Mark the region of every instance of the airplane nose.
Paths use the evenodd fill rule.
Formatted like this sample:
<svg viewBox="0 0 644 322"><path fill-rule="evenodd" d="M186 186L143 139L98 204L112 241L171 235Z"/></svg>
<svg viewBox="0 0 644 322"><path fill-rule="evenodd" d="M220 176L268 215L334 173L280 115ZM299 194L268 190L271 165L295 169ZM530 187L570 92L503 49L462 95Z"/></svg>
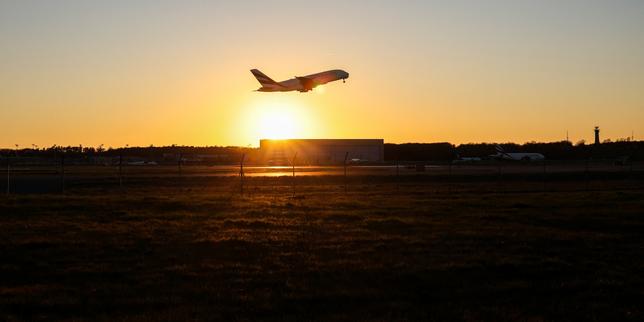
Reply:
<svg viewBox="0 0 644 322"><path fill-rule="evenodd" d="M348 78L349 76L349 75L346 71L342 70L336 70L335 72L336 76L339 79L343 79L343 80Z"/></svg>

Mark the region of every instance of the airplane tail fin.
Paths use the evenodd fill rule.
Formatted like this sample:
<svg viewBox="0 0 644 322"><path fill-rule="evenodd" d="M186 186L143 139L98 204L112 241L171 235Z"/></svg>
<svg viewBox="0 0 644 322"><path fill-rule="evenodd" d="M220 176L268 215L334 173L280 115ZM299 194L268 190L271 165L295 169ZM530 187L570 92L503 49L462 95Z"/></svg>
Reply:
<svg viewBox="0 0 644 322"><path fill-rule="evenodd" d="M257 69L252 69L251 72L262 86L271 85L276 85L277 83L269 77Z"/></svg>

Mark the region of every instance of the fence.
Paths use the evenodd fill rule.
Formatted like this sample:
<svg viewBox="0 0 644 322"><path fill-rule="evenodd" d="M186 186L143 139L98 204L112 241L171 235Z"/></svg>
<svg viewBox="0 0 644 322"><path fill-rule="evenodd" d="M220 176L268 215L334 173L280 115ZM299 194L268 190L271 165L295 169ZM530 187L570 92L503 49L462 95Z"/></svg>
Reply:
<svg viewBox="0 0 644 322"><path fill-rule="evenodd" d="M504 183L521 180L541 184L541 189L546 190L549 182L571 180L587 182L609 178L623 180L639 180L644 172L644 163L620 163L610 160L588 160L566 161L551 160L535 162L518 163L497 162L463 163L398 162L393 165L366 165L346 164L342 166L294 166L274 167L247 165L242 162L238 165L212 166L180 165L158 165L141 162L127 162L120 158L114 158L100 164L90 164L81 159L59 158L26 158L7 157L0 159L5 173L0 187L5 194L24 193L63 193L69 188L98 187L126 189L130 185L154 180L159 186L180 184L176 178L181 177L181 182L188 184L207 178L225 178L238 181L237 192L245 193L253 183L260 186L261 178L289 177L292 193L296 194L298 185L314 184L315 178L326 177L325 182L332 182L342 186L345 192L350 192L352 183L358 185L365 183L402 185L412 182L424 182L449 183L446 188L456 188L461 184L476 182L494 183L500 191ZM281 180L275 179L273 184L279 184Z"/></svg>

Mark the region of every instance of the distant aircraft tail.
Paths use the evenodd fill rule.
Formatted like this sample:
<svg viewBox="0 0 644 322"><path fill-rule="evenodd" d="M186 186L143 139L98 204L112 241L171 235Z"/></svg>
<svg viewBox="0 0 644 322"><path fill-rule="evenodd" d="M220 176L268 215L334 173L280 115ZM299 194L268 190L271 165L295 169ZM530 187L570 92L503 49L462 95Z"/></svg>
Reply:
<svg viewBox="0 0 644 322"><path fill-rule="evenodd" d="M251 72L262 86L278 85L277 84L277 83L269 77L257 69L252 69Z"/></svg>
<svg viewBox="0 0 644 322"><path fill-rule="evenodd" d="M501 156L499 157L504 158L512 159L512 157L506 152L505 151L501 145L497 144L496 146L497 156Z"/></svg>

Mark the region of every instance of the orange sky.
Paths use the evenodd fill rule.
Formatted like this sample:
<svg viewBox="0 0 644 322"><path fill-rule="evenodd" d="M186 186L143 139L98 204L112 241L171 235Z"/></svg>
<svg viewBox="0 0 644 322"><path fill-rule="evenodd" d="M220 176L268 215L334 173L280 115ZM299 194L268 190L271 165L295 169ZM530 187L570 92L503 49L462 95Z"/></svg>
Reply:
<svg viewBox="0 0 644 322"><path fill-rule="evenodd" d="M541 4L524 1L456 1L450 4L428 1L411 1L402 5L394 1L332 1L304 4L294 1L224 3L139 1L134 4L119 2L58 1L49 3L14 1L0 3L0 147L68 145L98 146L149 145L258 145L261 137L334 138L384 138L386 142L514 142L563 140L568 129L571 140L591 139L593 126L600 125L604 139L644 134L644 3L633 1L572 1ZM347 83L333 82L311 93L257 93L258 84L248 70L257 67L277 81L339 67L351 73Z"/></svg>

